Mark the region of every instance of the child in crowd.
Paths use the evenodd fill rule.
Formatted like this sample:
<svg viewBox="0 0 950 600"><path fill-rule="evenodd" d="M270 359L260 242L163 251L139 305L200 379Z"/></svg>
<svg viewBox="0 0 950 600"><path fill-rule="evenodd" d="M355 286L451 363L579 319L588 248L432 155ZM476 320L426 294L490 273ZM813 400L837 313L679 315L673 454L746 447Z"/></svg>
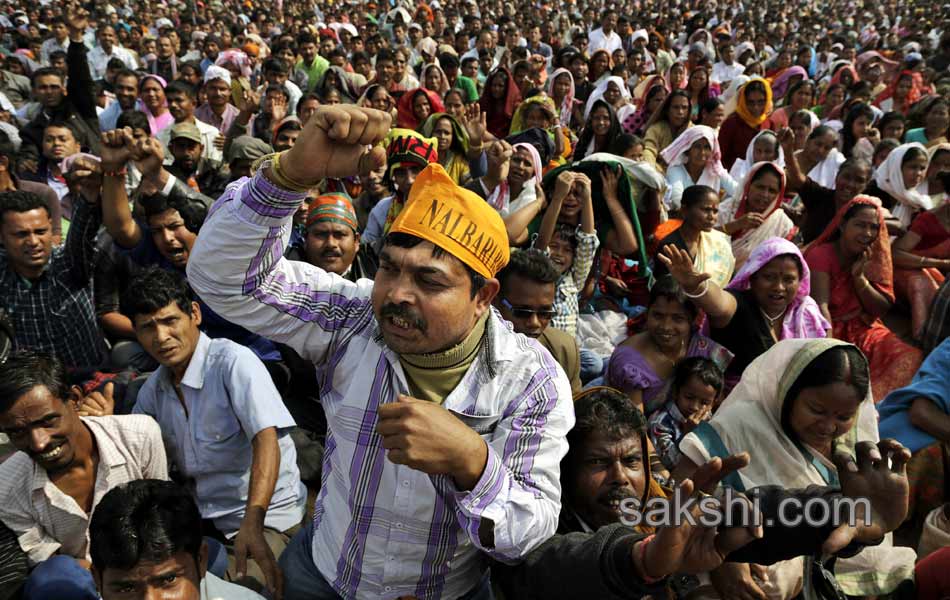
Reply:
<svg viewBox="0 0 950 600"><path fill-rule="evenodd" d="M667 402L650 416L648 426L649 436L664 466L672 471L680 460L678 445L680 440L702 422L710 418L718 400L723 387L723 373L711 359L700 357L692 357L681 360L675 367Z"/></svg>

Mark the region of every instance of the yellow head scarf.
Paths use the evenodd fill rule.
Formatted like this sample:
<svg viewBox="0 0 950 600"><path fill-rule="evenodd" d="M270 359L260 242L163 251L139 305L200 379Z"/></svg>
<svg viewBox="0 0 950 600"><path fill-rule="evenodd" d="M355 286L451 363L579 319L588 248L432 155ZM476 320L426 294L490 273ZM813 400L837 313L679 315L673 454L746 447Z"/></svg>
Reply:
<svg viewBox="0 0 950 600"><path fill-rule="evenodd" d="M756 77L750 80L739 89L736 111L740 118L751 127L758 128L769 116L773 109L773 105L771 88L769 84L765 79ZM757 116L753 116L749 111L746 101L746 92L750 85L759 82L764 89L766 100L765 108L761 115Z"/></svg>

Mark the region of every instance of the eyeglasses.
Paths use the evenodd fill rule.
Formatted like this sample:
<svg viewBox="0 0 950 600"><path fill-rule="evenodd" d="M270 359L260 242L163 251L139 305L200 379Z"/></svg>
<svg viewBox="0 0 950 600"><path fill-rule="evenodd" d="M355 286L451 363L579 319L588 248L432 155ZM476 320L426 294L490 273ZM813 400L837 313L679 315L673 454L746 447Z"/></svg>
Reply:
<svg viewBox="0 0 950 600"><path fill-rule="evenodd" d="M518 307L519 308L514 307L507 299L502 299L501 304L517 318L520 319L527 319L535 315L541 320L549 320L558 315L558 310L553 308L541 310L536 310Z"/></svg>

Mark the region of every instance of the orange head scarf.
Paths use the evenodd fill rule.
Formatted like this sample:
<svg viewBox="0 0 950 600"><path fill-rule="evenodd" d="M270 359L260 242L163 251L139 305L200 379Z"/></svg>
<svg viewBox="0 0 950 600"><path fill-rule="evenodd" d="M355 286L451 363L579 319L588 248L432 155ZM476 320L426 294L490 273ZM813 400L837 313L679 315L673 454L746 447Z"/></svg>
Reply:
<svg viewBox="0 0 950 600"><path fill-rule="evenodd" d="M751 127L756 128L760 127L764 121L768 118L773 109L772 93L771 88L766 79L756 77L750 80L739 89L736 112L743 121ZM752 84L759 84L763 89L766 101L764 110L759 116L753 116L749 111L746 96Z"/></svg>

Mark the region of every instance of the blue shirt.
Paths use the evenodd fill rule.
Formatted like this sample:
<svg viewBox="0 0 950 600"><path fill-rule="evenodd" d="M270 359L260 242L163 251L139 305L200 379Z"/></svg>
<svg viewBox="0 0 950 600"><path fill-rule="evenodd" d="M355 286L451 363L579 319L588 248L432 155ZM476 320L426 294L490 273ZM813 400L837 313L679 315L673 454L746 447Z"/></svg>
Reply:
<svg viewBox="0 0 950 600"><path fill-rule="evenodd" d="M171 373L164 365L151 375L140 391L133 412L150 415L159 423L168 456L188 480L203 518L212 519L216 527L228 537L236 534L244 515L249 492L253 437L262 430L276 426L281 454L278 480L265 519L265 526L282 531L299 524L303 516L307 493L300 479L294 446L288 430L296 425L260 360L247 348L226 339L212 339L201 333L194 353L180 384L181 400L175 390Z"/></svg>

